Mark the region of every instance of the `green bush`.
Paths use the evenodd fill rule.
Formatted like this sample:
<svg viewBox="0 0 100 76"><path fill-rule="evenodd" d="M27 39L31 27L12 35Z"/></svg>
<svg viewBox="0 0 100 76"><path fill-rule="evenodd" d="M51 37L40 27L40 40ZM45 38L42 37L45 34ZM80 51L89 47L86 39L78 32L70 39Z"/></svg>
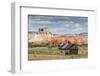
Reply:
<svg viewBox="0 0 100 76"><path fill-rule="evenodd" d="M61 50L58 49L58 47L51 47L53 48L49 47L51 48L45 47L31 47L33 48L28 48L28 53L31 54L54 54L52 55L56 54L59 55L57 54L61 54ZM78 46L78 54L81 55L87 55L88 53L88 47L86 46Z"/></svg>

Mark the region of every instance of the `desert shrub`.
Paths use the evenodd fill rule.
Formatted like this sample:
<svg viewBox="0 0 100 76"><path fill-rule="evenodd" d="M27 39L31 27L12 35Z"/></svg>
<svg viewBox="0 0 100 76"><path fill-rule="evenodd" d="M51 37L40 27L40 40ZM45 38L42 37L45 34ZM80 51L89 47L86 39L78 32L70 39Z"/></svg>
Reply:
<svg viewBox="0 0 100 76"><path fill-rule="evenodd" d="M47 47L35 47L33 48L29 48L28 51L29 54L60 54L60 50L56 47L49 48Z"/></svg>

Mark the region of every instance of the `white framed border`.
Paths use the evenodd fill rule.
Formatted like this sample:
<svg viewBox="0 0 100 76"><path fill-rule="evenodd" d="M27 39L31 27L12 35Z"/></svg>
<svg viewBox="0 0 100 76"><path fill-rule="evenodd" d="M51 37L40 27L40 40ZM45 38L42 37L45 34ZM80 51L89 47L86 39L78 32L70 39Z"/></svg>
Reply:
<svg viewBox="0 0 100 76"><path fill-rule="evenodd" d="M95 45L94 47L95 39L95 31L96 33L95 26L96 23L95 18L96 10L95 8L81 7L74 7L68 6L68 8L62 8L46 7L37 7L32 4L24 3L17 3L13 2L11 6L12 10L11 9L12 17L11 15L12 27L12 34L11 41L12 39L11 60L11 71L14 73L32 72L45 72L50 71L63 70L79 68L88 68L88 69L95 66L95 52L89 50L95 50ZM88 34L89 32L88 43L89 43L88 50L89 54L88 55L88 59L76 59L60 60L56 60L48 61L50 60L36 61L31 61L31 62L27 60L27 32L27 16L28 14L45 15L51 15L72 16L84 16L89 18L88 27ZM26 50L26 51L22 51L25 50ZM93 55L94 57L91 56ZM51 12L53 13L50 13Z"/></svg>

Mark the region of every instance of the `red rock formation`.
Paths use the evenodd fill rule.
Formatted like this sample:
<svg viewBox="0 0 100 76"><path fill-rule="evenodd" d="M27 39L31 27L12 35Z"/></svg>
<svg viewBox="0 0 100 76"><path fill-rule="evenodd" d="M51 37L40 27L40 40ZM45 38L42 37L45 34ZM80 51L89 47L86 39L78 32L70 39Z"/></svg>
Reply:
<svg viewBox="0 0 100 76"><path fill-rule="evenodd" d="M70 41L72 43L77 43L75 44L80 45L87 44L87 40L84 38L82 37L72 36L70 37L53 37L50 42L53 44L57 45L58 44L67 42L65 41Z"/></svg>

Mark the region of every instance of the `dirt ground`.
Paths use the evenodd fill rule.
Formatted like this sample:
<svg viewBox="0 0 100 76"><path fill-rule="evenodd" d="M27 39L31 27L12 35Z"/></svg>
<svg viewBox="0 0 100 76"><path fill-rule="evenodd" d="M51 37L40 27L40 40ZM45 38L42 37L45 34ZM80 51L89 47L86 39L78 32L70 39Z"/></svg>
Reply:
<svg viewBox="0 0 100 76"><path fill-rule="evenodd" d="M84 58L88 58L88 55L51 55L39 54L28 54L28 59L29 61L36 60L52 60L65 59L75 59Z"/></svg>

